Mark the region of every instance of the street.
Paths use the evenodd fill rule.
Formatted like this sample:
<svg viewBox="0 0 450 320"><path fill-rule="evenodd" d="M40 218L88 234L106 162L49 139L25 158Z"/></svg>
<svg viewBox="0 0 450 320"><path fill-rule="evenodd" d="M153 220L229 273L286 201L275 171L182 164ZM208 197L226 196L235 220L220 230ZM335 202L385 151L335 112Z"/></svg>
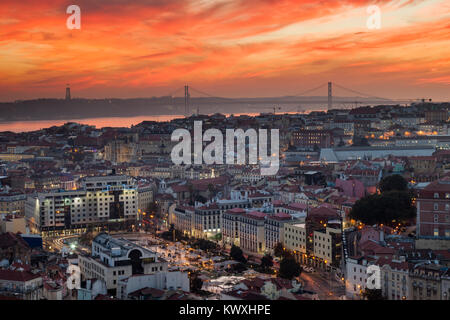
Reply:
<svg viewBox="0 0 450 320"><path fill-rule="evenodd" d="M338 300L341 296L345 295L345 287L342 282L338 281L332 273L326 272L316 272L310 273L302 272L300 279L302 282L305 290L312 291L318 294L320 300Z"/></svg>

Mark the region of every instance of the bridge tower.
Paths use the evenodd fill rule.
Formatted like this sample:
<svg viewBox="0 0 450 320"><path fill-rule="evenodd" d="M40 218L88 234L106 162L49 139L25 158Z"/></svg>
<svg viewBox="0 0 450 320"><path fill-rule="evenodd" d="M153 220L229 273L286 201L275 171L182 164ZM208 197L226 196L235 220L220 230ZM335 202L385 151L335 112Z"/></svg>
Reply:
<svg viewBox="0 0 450 320"><path fill-rule="evenodd" d="M190 101L189 86L187 85L186 84L184 88L185 94L185 116L188 116L189 114L189 105Z"/></svg>
<svg viewBox="0 0 450 320"><path fill-rule="evenodd" d="M65 100L71 100L70 88L69 84L67 84L66 89Z"/></svg>
<svg viewBox="0 0 450 320"><path fill-rule="evenodd" d="M332 82L328 82L328 110L331 110L332 108Z"/></svg>

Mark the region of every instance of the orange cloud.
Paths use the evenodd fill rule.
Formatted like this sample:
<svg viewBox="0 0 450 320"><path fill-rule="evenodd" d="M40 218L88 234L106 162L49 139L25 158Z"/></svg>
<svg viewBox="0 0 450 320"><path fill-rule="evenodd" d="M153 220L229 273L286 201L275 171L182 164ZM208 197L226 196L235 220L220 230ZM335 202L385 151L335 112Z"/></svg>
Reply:
<svg viewBox="0 0 450 320"><path fill-rule="evenodd" d="M377 1L382 10L383 24L382 30L370 31L364 26L367 18L366 8L373 1L357 0L332 0L328 1L298 0L175 0L137 1L112 0L103 2L84 0L76 1L81 9L81 30L67 30L65 9L71 3L61 0L42 1L38 3L28 0L23 1L3 0L0 5L0 101L48 95L60 97L66 83L71 83L74 95L94 97L107 95L120 97L164 95L187 82L211 91L218 95L240 96L245 95L285 95L315 84L332 80L353 86L362 91L378 90L377 95L395 97L414 91L435 95L439 99L448 99L448 79L450 72L450 26L445 18L450 12L447 1ZM421 16L424 11L439 12L443 15Z"/></svg>

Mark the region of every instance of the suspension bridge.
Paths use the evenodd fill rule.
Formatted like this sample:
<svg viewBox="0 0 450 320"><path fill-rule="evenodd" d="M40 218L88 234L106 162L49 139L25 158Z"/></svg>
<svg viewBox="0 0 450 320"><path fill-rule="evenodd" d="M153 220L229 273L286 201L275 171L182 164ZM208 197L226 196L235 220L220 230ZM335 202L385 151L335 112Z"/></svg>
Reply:
<svg viewBox="0 0 450 320"><path fill-rule="evenodd" d="M325 110L331 110L334 108L349 109L358 107L362 105L385 104L396 104L400 105L420 101L425 101L425 99L394 99L382 97L348 88L334 82L329 82L297 93L279 97L267 98L234 98L222 97L199 90L191 86L187 85L171 92L168 95L174 104L182 104L184 98L184 114L189 115L197 106L197 112L201 105L212 104L218 104L222 105L231 104L244 104L246 109L270 110L274 113L279 112L287 113L292 112L301 112L308 105L323 105ZM348 94L347 96L335 95L335 91Z"/></svg>

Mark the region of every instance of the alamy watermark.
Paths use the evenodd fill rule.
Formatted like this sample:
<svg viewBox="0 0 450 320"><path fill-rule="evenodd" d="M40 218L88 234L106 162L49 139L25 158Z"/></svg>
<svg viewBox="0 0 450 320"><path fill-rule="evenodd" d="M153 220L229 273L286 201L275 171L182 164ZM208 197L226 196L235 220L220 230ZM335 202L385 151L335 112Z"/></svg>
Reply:
<svg viewBox="0 0 450 320"><path fill-rule="evenodd" d="M66 285L69 290L76 289L80 289L81 283L81 272L80 268L76 265L70 264L65 272L71 275L67 278Z"/></svg>
<svg viewBox="0 0 450 320"><path fill-rule="evenodd" d="M367 268L367 274L368 276L366 285L367 289L381 289L381 270L379 266L377 265L369 265Z"/></svg>
<svg viewBox="0 0 450 320"><path fill-rule="evenodd" d="M381 12L380 8L376 5L369 5L366 10L369 15L370 15L367 20L366 24L368 29L372 30L375 29L381 29Z"/></svg>
<svg viewBox="0 0 450 320"><path fill-rule="evenodd" d="M79 6L77 5L71 5L67 7L66 12L67 14L71 14L67 19L66 24L67 28L71 30L76 29L81 29L81 10Z"/></svg>
<svg viewBox="0 0 450 320"><path fill-rule="evenodd" d="M224 138L221 130L215 129L208 129L203 134L202 125L202 121L194 121L194 126L193 153L192 150L192 138L190 132L185 129L176 129L172 134L171 139L173 142L178 141L179 143L174 146L171 153L171 159L174 164L224 164L224 158L226 164L233 165L255 164L260 164L261 175L274 175L278 172L279 166L279 129L270 129L270 154L267 153L268 145L268 136L267 129L259 129L258 132L254 129L249 129L244 132L242 129L226 129L226 135L225 139L226 145L224 157ZM211 142L209 143L203 150L203 142ZM248 163L246 163L246 149L248 149ZM248 138L248 145L246 142Z"/></svg>

